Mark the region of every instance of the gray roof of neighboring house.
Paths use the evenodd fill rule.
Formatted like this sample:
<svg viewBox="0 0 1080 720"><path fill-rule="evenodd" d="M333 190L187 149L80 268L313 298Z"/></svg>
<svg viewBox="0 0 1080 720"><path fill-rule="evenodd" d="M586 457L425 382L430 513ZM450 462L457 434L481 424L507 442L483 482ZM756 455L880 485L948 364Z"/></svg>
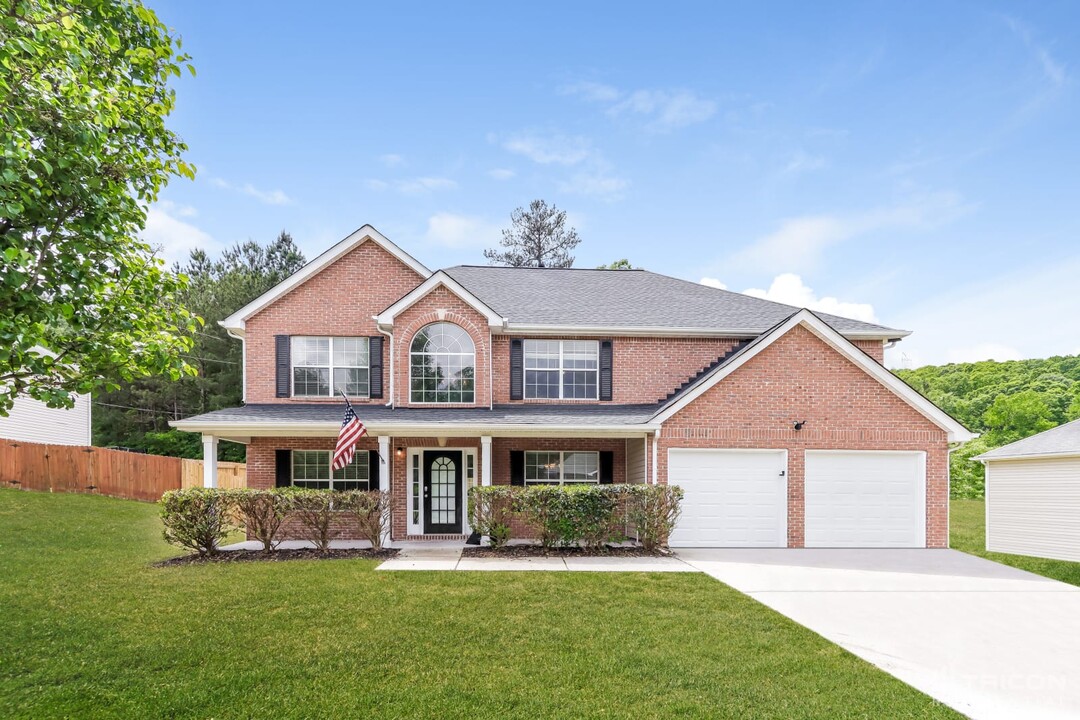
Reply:
<svg viewBox="0 0 1080 720"><path fill-rule="evenodd" d="M571 425L633 425L646 423L656 411L658 405L540 405L536 404L496 405L493 409L481 408L392 408L381 404L359 405L353 406L362 421L369 426L381 423L440 424L499 424L544 425L554 424ZM309 403L305 404L255 404L218 410L187 418L180 422L268 423L311 422L341 423L343 408L342 403Z"/></svg>
<svg viewBox="0 0 1080 720"><path fill-rule="evenodd" d="M980 460L1008 459L1045 456L1067 455L1071 454L1080 455L1080 419L1071 422L987 452L973 459Z"/></svg>
<svg viewBox="0 0 1080 720"><path fill-rule="evenodd" d="M730 331L756 335L774 326L796 311L795 307L642 270L607 270L503 267L491 266L458 266L444 269L447 274L512 323L522 325L589 326L611 328L675 328ZM898 338L910 333L879 325L822 313L817 314L841 334L861 333Z"/></svg>

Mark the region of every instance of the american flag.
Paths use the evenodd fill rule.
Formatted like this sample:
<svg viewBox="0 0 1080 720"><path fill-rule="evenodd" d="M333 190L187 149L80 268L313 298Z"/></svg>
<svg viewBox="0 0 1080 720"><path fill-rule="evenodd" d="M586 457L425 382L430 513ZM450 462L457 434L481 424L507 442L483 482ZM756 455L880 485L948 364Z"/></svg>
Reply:
<svg viewBox="0 0 1080 720"><path fill-rule="evenodd" d="M345 400L346 409L333 456L332 465L333 470L341 470L352 462L357 441L367 433L365 426L358 418L346 396Z"/></svg>

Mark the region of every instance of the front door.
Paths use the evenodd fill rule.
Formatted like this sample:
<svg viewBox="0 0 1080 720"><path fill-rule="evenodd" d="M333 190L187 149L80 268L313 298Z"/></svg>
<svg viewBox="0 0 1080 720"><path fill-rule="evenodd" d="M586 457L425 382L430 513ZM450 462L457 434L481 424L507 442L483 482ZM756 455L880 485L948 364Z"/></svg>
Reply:
<svg viewBox="0 0 1080 720"><path fill-rule="evenodd" d="M463 452L459 451L431 450L423 453L424 480L424 534L460 534L462 530L462 505L461 501Z"/></svg>

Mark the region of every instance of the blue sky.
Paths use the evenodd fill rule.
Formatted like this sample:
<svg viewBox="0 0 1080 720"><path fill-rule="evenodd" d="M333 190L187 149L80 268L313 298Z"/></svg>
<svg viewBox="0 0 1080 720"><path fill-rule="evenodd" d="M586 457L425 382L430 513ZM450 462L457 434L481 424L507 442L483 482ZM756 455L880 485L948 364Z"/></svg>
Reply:
<svg viewBox="0 0 1080 720"><path fill-rule="evenodd" d="M587 267L624 257L647 269L914 330L888 357L891 365L1080 354L1080 104L1080 6L1075 3L791 3L610 5L577 3L511 4L207 3L148 1L181 36L199 74L177 84L178 106L171 123L189 144L198 179L172 182L151 212L146 235L170 259L183 258L192 246L215 250L249 238L266 242L286 228L310 257L369 222L431 267L481 262L514 208L541 197L567 211L582 237L575 264Z"/></svg>

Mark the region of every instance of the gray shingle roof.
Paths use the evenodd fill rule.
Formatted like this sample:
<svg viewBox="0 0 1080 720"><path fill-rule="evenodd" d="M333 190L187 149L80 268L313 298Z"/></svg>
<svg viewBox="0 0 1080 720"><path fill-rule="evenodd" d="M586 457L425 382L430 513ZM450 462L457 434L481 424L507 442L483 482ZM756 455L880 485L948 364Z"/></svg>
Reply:
<svg viewBox="0 0 1080 720"><path fill-rule="evenodd" d="M633 425L647 422L658 408L655 404L645 405L496 405L493 409L481 408L392 408L380 405L354 405L360 419L367 425L385 423L434 424L501 424L542 425L559 424L571 426L604 425ZM311 422L340 423L344 405L337 403L310 403L306 404L250 404L242 407L226 408L187 418L183 422L270 423Z"/></svg>
<svg viewBox="0 0 1080 720"><path fill-rule="evenodd" d="M443 271L513 324L570 326L672 328L733 331L741 334L756 335L776 325L799 308L642 270L608 270L498 267L490 266L455 266ZM872 333L893 338L904 337L908 332L819 312L820 317L841 333Z"/></svg>
<svg viewBox="0 0 1080 720"><path fill-rule="evenodd" d="M978 460L986 460L1070 454L1080 454L1080 420L1076 420L1057 427L987 452L974 458Z"/></svg>

